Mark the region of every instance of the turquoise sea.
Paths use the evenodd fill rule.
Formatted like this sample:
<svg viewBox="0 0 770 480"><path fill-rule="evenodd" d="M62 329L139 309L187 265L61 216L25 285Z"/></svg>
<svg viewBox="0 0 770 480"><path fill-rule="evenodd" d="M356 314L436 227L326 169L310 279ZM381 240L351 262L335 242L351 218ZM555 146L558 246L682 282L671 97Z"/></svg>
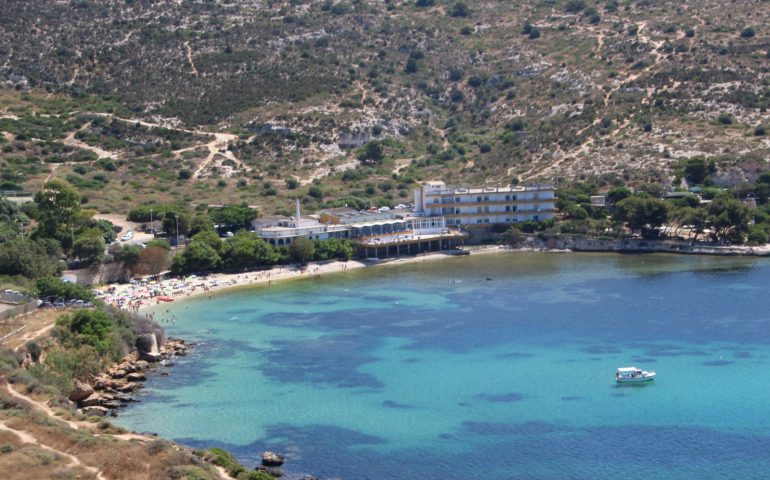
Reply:
<svg viewBox="0 0 770 480"><path fill-rule="evenodd" d="M155 318L175 318L173 325L163 323L169 334L200 343L191 353L148 381L138 403L121 412L118 425L157 434L194 447L222 446L248 465L256 465L263 449L287 454L284 471L289 479L311 474L323 479L367 480L458 479L765 479L770 469L770 261L762 259L654 255L557 254L508 253L373 268L202 297L159 307ZM631 365L658 371L658 379L646 386L618 386L614 381L615 368Z"/></svg>

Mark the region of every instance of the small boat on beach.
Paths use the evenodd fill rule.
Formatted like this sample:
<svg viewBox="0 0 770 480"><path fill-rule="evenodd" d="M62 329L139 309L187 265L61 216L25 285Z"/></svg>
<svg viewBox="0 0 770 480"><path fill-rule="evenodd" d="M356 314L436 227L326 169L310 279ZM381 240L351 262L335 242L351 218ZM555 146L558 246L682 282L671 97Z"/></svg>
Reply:
<svg viewBox="0 0 770 480"><path fill-rule="evenodd" d="M635 383L648 382L654 380L656 373L653 371L645 371L635 367L623 367L616 370L616 381L619 383Z"/></svg>
<svg viewBox="0 0 770 480"><path fill-rule="evenodd" d="M174 300L174 299L167 296L158 296L157 299L160 302L173 302Z"/></svg>

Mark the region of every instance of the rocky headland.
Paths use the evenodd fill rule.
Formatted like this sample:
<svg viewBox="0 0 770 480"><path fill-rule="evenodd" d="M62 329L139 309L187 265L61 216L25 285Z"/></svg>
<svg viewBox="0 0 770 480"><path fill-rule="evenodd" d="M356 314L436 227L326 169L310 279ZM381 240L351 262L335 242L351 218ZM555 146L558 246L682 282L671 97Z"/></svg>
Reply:
<svg viewBox="0 0 770 480"><path fill-rule="evenodd" d="M78 408L86 415L107 416L117 416L116 410L125 406L129 403L138 401L133 394L142 387L148 373L161 365L170 365L173 357L187 355L191 346L180 339L169 338L159 347L156 335L152 332L140 336L137 340L137 349L127 355L100 374L91 378L89 382L75 381L75 389L69 394L69 399L77 404Z"/></svg>

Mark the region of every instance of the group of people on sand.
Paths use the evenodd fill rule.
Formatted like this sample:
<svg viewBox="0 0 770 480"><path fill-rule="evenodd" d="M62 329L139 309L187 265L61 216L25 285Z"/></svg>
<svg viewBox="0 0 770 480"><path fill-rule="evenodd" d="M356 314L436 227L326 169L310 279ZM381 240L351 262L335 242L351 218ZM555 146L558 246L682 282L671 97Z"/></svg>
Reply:
<svg viewBox="0 0 770 480"><path fill-rule="evenodd" d="M129 284L113 285L104 291L96 290L97 297L109 304L133 312L138 312L146 306L196 294L209 293L215 290L234 286L261 283L272 285L274 280L309 274L318 276L325 271L343 271L348 269L348 263L336 263L328 265L295 266L288 268L281 266L268 270L245 272L237 274L211 274L203 276L192 275L187 277L170 278L162 281L132 280Z"/></svg>

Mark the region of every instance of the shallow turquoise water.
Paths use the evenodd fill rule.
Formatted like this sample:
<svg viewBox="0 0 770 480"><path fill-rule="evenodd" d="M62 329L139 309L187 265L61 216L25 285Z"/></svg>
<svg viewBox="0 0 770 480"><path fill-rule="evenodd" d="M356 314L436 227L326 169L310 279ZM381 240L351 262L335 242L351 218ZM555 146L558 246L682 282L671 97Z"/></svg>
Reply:
<svg viewBox="0 0 770 480"><path fill-rule="evenodd" d="M260 451L272 448L289 454L285 471L290 478L309 472L322 478L361 479L456 479L765 478L770 468L770 347L770 300L767 295L770 261L754 259L636 255L511 254L468 257L371 269L194 299L157 310L156 316L177 316L168 333L201 343L189 357L178 360L168 377L153 376L142 394L142 402L125 410L118 419L122 426L155 433L194 446L224 446L248 464L256 464ZM658 371L656 382L645 386L616 386L614 368L631 364Z"/></svg>

